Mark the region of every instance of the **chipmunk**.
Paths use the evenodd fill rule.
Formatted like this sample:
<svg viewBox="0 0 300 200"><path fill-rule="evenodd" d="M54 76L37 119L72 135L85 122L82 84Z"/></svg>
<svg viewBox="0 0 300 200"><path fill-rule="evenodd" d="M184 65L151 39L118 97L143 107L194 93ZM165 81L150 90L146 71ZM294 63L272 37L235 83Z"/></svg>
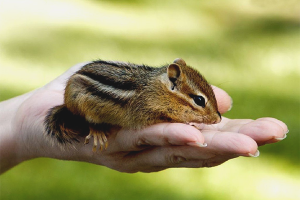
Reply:
<svg viewBox="0 0 300 200"><path fill-rule="evenodd" d="M217 102L213 90L204 77L194 69L186 65L184 59L176 59L173 63L157 68L144 65L138 65L130 63L98 60L87 64L69 78L65 89L64 100L64 104L54 107L49 110L44 122L45 126L45 132L56 139L61 144L71 143L78 140L79 135L87 135L85 138L85 144L89 143L89 138L94 137L93 151L96 151L99 140L100 146L100 150L107 147L110 127L116 126L133 129L140 129L147 126L163 122L171 122L184 123L192 125L200 123L211 124L217 123L221 121L221 116L218 111Z"/></svg>

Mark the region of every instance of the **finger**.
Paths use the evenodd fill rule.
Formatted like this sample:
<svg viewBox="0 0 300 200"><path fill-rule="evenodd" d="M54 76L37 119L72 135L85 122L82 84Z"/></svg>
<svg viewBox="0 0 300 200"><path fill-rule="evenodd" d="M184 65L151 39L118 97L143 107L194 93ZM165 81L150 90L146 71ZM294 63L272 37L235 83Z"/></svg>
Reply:
<svg viewBox="0 0 300 200"><path fill-rule="evenodd" d="M231 119L224 117L222 117L222 119L220 123L216 124L204 125L201 130L216 130L221 131L234 132L238 132L239 128L243 125L253 121L255 120L249 119Z"/></svg>
<svg viewBox="0 0 300 200"><path fill-rule="evenodd" d="M166 168L175 167L208 167L215 166L235 157L240 156L249 156L250 153L254 155L257 151L257 144L250 137L241 134L227 133L216 132L215 134L210 133L204 134L206 139L207 139L208 145L206 148L202 148L189 146L166 146L154 147L150 149L144 150L138 153L130 154L126 157L124 163L127 164L123 166L125 170L139 171L144 171L161 170Z"/></svg>
<svg viewBox="0 0 300 200"><path fill-rule="evenodd" d="M215 156L214 154L205 153L200 151L198 147L182 146L159 146L161 147L156 147L142 151L136 154L131 154L125 157L123 163L123 170L133 172L141 171L146 172L161 170L168 168L175 167L191 167L196 165L188 163L193 159L198 161L202 160L206 160Z"/></svg>
<svg viewBox="0 0 300 200"><path fill-rule="evenodd" d="M289 131L287 125L283 122L277 119L268 117L264 117L266 118L260 118L256 120L263 121L268 121L273 122L279 125L283 129L284 133L288 133Z"/></svg>
<svg viewBox="0 0 300 200"><path fill-rule="evenodd" d="M231 119L224 117L222 117L222 119L220 123L211 125L208 125L203 128L206 130L215 130L231 132L235 132L237 133L239 131L240 127L253 121L255 120L249 119Z"/></svg>
<svg viewBox="0 0 300 200"><path fill-rule="evenodd" d="M247 135L251 137L260 145L262 145L270 143L274 143L282 140L286 138L288 130L284 123L278 120L270 118L260 118L249 123L245 124L240 127L238 132Z"/></svg>
<svg viewBox="0 0 300 200"><path fill-rule="evenodd" d="M205 149L205 151L213 151L217 153L219 155L227 155L246 156L251 156L257 154L257 144L252 138L248 136L243 134L239 134L232 132L228 132L212 131L206 130L202 132L208 145Z"/></svg>
<svg viewBox="0 0 300 200"><path fill-rule="evenodd" d="M115 151L135 151L139 150L144 149L150 146L180 145L188 145L186 144L197 146L205 145L203 136L199 130L189 125L178 123L162 123L147 127L141 130L125 130L123 129L118 132L113 141L114 145L115 146L111 148Z"/></svg>
<svg viewBox="0 0 300 200"><path fill-rule="evenodd" d="M286 133L288 132L287 126L282 122L276 119L272 118L261 118L256 120L244 119L236 119L234 120L223 117L222 122L213 126L208 126L204 128L207 130L213 130L226 131L240 133L247 135L255 140L259 145L264 145L262 144L277 142L284 139L286 137Z"/></svg>
<svg viewBox="0 0 300 200"><path fill-rule="evenodd" d="M230 110L232 106L232 98L223 90L215 86L212 86L213 90L215 94L218 106L218 111L222 114Z"/></svg>
<svg viewBox="0 0 300 200"><path fill-rule="evenodd" d="M236 157L228 156L217 156L212 159L202 160L185 160L183 161L179 159L177 159L178 162L173 164L173 165L167 167L167 166L162 167L160 166L148 166L150 165L145 166L142 168L137 168L131 171L132 172L155 172L164 170L170 168L195 168L212 167L217 166L225 162L230 159L234 158Z"/></svg>

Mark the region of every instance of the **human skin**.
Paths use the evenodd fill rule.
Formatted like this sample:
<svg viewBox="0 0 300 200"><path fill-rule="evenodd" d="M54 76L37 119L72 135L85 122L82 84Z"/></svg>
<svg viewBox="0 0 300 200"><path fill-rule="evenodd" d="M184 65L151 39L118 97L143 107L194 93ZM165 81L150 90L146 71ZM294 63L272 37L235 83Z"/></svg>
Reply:
<svg viewBox="0 0 300 200"><path fill-rule="evenodd" d="M178 123L163 123L150 126L140 130L132 130L113 128L108 138L108 149L94 153L91 149L93 144L84 145L84 138L80 138L80 142L73 145L61 148L56 144L45 137L43 121L49 108L63 103L63 96L66 80L85 64L81 63L71 68L63 74L43 87L14 98L0 102L0 174L24 161L36 158L43 157L65 160L82 161L104 166L123 172L133 173L138 172L154 172L169 168L184 167L190 168L213 167L240 156L255 157L259 155L258 146L277 142L283 140L286 136L288 129L284 123L274 118L260 118L255 120L247 119L230 119L223 117L220 123L212 125L201 125L200 130L192 126ZM229 95L221 89L213 87L218 104L218 111L222 114L231 109L232 101Z"/></svg>

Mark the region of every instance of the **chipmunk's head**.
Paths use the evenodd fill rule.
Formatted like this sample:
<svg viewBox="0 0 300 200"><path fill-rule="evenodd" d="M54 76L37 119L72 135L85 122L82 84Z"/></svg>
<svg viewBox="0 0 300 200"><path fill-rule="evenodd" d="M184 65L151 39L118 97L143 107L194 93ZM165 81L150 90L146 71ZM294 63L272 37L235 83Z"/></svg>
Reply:
<svg viewBox="0 0 300 200"><path fill-rule="evenodd" d="M192 68L186 65L185 61L182 59L177 59L167 67L167 78L165 78L166 84L163 84L167 87L167 91L166 98L170 100L167 110L169 111L167 115L172 119L176 119L180 122L187 123L201 123L210 124L219 123L221 120L221 116L218 110L217 102L212 88L210 84L206 80L199 72Z"/></svg>

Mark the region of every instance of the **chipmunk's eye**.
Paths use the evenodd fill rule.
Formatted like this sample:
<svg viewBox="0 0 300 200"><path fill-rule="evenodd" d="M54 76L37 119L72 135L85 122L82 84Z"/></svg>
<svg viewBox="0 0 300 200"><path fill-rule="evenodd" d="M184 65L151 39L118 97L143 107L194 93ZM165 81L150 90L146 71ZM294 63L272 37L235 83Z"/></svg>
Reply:
<svg viewBox="0 0 300 200"><path fill-rule="evenodd" d="M198 105L204 108L205 106L205 98L203 96L191 95L190 95L192 99L193 97L194 102Z"/></svg>

